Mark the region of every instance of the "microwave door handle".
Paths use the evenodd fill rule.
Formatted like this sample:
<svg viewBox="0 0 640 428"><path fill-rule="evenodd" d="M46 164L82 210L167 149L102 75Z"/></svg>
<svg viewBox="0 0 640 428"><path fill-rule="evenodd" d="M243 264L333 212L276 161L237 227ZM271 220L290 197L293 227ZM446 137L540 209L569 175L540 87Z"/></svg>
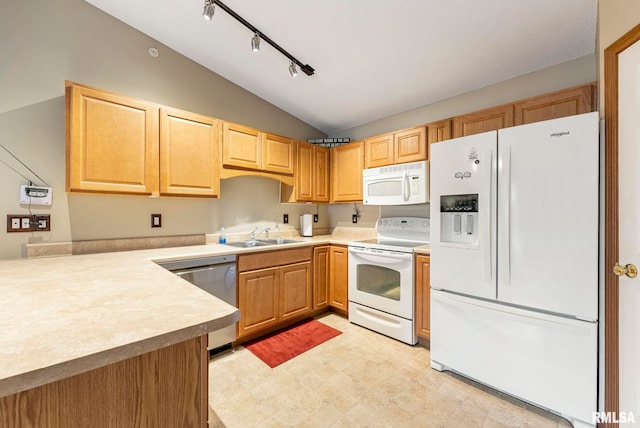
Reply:
<svg viewBox="0 0 640 428"><path fill-rule="evenodd" d="M403 185L402 189L403 197L404 201L408 201L410 196L410 188L409 177L408 172L405 172L403 180Z"/></svg>

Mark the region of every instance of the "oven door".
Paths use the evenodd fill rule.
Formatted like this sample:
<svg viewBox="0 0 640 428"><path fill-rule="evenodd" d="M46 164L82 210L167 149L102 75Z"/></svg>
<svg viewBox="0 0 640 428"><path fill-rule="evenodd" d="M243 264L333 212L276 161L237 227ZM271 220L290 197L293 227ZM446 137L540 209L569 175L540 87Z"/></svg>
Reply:
<svg viewBox="0 0 640 428"><path fill-rule="evenodd" d="M414 306L413 302L414 288L414 277L413 254L400 252L350 246L348 260L348 289L350 301L389 313L409 320L413 319Z"/></svg>

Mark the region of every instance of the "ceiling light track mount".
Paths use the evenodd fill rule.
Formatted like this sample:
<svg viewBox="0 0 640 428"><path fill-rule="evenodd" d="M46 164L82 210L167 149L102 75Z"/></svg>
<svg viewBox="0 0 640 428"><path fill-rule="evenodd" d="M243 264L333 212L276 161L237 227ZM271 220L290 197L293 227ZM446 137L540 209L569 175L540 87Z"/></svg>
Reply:
<svg viewBox="0 0 640 428"><path fill-rule="evenodd" d="M290 70L295 69L296 64L302 72L309 76L313 75L315 70L308 64L304 64L268 37L226 5L221 0L205 0L205 8L202 16L209 21L213 15L213 9L214 5L218 6L235 19L251 31L254 35L252 41L252 49L255 51L259 51L259 46L260 40L263 40L274 48L290 60L290 64L289 69L292 76L294 76L294 73Z"/></svg>

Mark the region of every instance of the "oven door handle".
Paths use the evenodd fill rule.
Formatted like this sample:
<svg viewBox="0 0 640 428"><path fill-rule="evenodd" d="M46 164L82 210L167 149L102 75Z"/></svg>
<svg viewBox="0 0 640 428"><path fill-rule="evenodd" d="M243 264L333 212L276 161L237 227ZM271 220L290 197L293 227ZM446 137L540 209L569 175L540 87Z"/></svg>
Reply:
<svg viewBox="0 0 640 428"><path fill-rule="evenodd" d="M349 247L348 251L354 256L361 259L370 260L377 260L383 263L389 264L391 261L388 259L394 259L399 262L412 261L413 259L413 253L405 253L385 251L379 251L373 252L364 248L356 247Z"/></svg>

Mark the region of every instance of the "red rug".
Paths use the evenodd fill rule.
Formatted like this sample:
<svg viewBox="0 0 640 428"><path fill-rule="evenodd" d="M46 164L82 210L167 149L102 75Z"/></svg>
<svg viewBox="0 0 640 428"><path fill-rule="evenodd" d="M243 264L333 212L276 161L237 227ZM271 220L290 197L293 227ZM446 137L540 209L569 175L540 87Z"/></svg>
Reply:
<svg viewBox="0 0 640 428"><path fill-rule="evenodd" d="M273 368L303 353L340 334L341 332L327 325L313 319L307 319L284 330L279 331L268 336L246 343L245 347L269 366Z"/></svg>

